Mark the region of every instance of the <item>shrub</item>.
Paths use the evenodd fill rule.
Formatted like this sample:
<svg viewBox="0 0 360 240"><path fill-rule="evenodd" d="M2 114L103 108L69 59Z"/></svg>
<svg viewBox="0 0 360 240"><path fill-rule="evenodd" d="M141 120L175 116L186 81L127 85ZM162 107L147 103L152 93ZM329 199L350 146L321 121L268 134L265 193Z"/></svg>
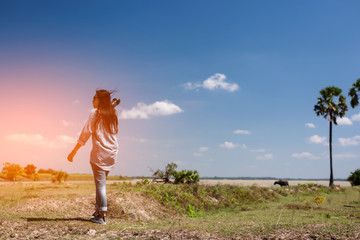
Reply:
<svg viewBox="0 0 360 240"><path fill-rule="evenodd" d="M325 202L326 198L321 196L317 196L313 198L312 201L314 203L317 205L319 205Z"/></svg>
<svg viewBox="0 0 360 240"><path fill-rule="evenodd" d="M199 182L200 178L200 177L197 171L196 170L194 171L187 170L183 170L179 172L174 171L173 175L174 175L175 178L174 183L177 184L182 183L193 184Z"/></svg>
<svg viewBox="0 0 360 240"><path fill-rule="evenodd" d="M174 174L176 167L177 169L177 164L173 163L170 163L169 165L168 163L164 171L159 169L155 171L153 175L154 179L160 179L165 183L171 183L171 178L173 178L173 174Z"/></svg>
<svg viewBox="0 0 360 240"><path fill-rule="evenodd" d="M46 170L44 169L40 169L39 168L38 173L48 173L52 174L56 172L56 171L50 168Z"/></svg>
<svg viewBox="0 0 360 240"><path fill-rule="evenodd" d="M33 178L34 181L40 181L40 177L39 173L34 173Z"/></svg>
<svg viewBox="0 0 360 240"><path fill-rule="evenodd" d="M59 172L55 172L53 173L53 177L52 182L54 183L56 182L61 183L63 181L67 181L68 175L67 173L61 170Z"/></svg>
<svg viewBox="0 0 360 240"><path fill-rule="evenodd" d="M166 166L165 170L159 170L159 169L153 173L154 180L160 179L159 180L165 183L172 183L177 184L186 183L188 184L195 183L199 182L200 178L199 174L196 170L194 171L188 170L184 170L177 172L175 169L177 168L177 164L173 163L171 163Z"/></svg>
<svg viewBox="0 0 360 240"><path fill-rule="evenodd" d="M360 169L355 170L357 171L351 172L351 173L347 180L351 183L352 186L356 186L360 185Z"/></svg>

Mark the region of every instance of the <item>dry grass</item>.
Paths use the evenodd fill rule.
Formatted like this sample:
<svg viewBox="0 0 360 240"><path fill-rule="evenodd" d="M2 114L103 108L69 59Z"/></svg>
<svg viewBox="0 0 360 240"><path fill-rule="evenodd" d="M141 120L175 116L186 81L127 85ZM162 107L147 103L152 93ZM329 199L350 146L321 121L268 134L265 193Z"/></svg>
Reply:
<svg viewBox="0 0 360 240"><path fill-rule="evenodd" d="M360 188L348 188L332 189L320 187L263 188L254 186L248 187L224 186L220 185L192 187L184 186L143 185L139 184L114 183L108 184L109 220L108 225L102 226L90 223L88 220L93 211L94 197L94 187L93 183L72 182L63 184L33 183L0 185L0 239L106 239L263 239L358 239L360 232ZM201 214L190 215L178 208L190 203L196 211L201 211ZM313 201L316 196L324 197L324 201ZM208 199L210 206L203 205L204 201L198 199ZM221 203L235 203L227 206ZM251 199L259 199L254 203ZM236 202L245 202L237 205Z"/></svg>

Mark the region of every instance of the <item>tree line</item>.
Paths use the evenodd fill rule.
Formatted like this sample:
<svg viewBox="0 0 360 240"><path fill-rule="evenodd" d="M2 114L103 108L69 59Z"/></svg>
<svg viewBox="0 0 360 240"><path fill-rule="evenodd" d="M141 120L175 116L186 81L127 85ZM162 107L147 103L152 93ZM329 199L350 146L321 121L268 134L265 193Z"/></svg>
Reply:
<svg viewBox="0 0 360 240"><path fill-rule="evenodd" d="M40 174L42 174L47 173L52 175L52 181L55 182L59 182L66 181L68 177L67 173L61 170L60 171L56 171L50 168L46 170L44 169L40 169L36 172L36 166L32 164L29 164L25 167L20 166L22 165L5 162L1 172L1 177L11 181L17 181L19 177L24 176L33 180L34 181L39 181L40 179Z"/></svg>

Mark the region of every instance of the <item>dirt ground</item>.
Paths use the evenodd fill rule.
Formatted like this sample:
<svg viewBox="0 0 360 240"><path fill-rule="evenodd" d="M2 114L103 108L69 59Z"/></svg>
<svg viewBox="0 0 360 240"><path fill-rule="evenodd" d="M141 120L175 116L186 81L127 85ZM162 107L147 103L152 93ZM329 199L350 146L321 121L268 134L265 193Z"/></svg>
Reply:
<svg viewBox="0 0 360 240"><path fill-rule="evenodd" d="M0 206L0 240L7 239L147 239L151 240L160 239L164 240L171 239L191 239L208 240L241 239L267 240L274 239L360 239L360 216L353 216L355 226L339 224L335 226L337 234L331 235L327 234L327 224L309 224L294 229L279 225L272 228L261 227L256 230L243 228L227 238L216 232L206 232L201 226L201 221L198 226L186 227L191 220L188 216L179 216L170 212L157 202L150 200L140 193L126 192L125 194L112 192L108 194L108 198L111 215L106 226L94 224L89 221L89 217L93 211L93 206L95 194L85 195L81 194L67 193L65 188L51 189L48 185L44 185L44 190L40 187L33 193L29 184L22 188L28 189L28 194L22 196L20 201L14 201L5 206ZM202 180L201 184L231 184L247 186L255 184L259 186L274 187L272 180ZM290 185L310 182L327 186L328 182L300 181L290 181ZM50 195L38 195L41 191L52 191ZM336 182L337 185L348 186L346 182ZM354 234L353 227L359 228L358 232ZM67 183L69 187L77 184ZM108 182L113 185L113 180ZM59 192L64 191L65 195Z"/></svg>

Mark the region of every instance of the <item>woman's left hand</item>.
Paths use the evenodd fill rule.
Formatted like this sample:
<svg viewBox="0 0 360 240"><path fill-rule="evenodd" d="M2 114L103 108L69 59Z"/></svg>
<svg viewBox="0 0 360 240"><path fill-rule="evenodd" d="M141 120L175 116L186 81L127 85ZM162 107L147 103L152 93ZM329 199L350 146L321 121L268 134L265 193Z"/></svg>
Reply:
<svg viewBox="0 0 360 240"><path fill-rule="evenodd" d="M72 151L68 156L67 159L69 162L73 162L73 159L76 153L77 152Z"/></svg>

